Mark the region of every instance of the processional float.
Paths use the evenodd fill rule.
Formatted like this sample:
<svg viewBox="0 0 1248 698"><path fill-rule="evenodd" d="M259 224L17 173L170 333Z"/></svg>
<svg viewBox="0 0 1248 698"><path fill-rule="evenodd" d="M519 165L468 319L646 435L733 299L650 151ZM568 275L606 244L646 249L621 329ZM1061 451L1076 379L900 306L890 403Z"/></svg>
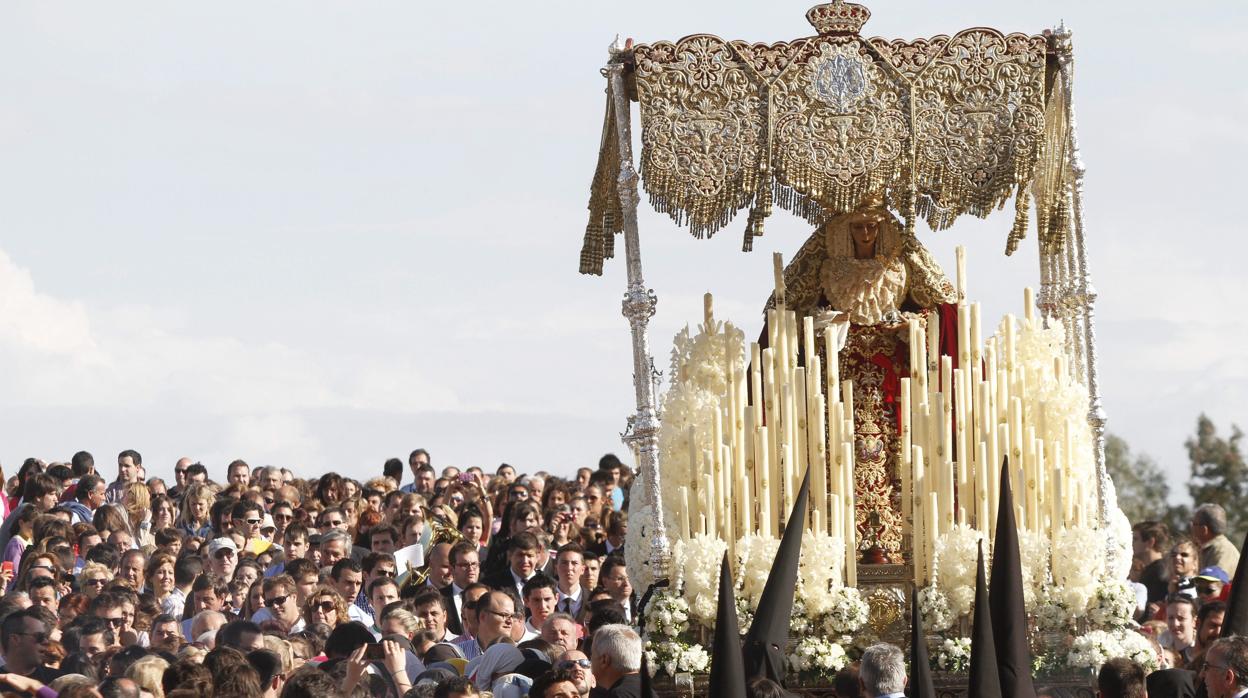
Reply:
<svg viewBox="0 0 1248 698"><path fill-rule="evenodd" d="M1098 388L1094 303L1083 221L1083 168L1076 131L1071 33L1063 26L1036 36L979 28L913 41L863 37L867 8L838 0L806 13L817 35L767 45L696 34L679 40L612 46L606 68L606 111L579 271L599 275L623 233L628 285L622 309L631 327L636 408L623 435L639 466L630 512L628 566L639 589L660 577L675 582L658 607L663 619L653 636L674 646L659 662L684 671L700 663L687 629L712 622L718 566L724 550L738 563L739 606L747 616L804 473L811 472L811 499L795 628L820 626L829 633L900 634L911 589L919 588L929 631L968 625L977 541L992 534L1000 462L1010 459L1029 585L1029 608L1039 631L1121 628L1113 602L1125 603L1122 519L1104 463L1104 413ZM668 392L662 400L646 332L658 299L644 282L638 235L639 182L656 209L705 239L745 214L743 250L749 251L776 206L817 227L788 263L775 260L776 291L767 302L761 341L750 344L733 324L715 321L710 296L700 331L677 337ZM921 246L914 230L920 218L933 230L949 229L963 214L983 218L1013 200L1015 213L1004 251L1011 255L1034 221L1039 243L1040 290L1026 293L1023 317L1008 316L985 342L978 304L968 299L962 249L954 285ZM798 648L795 663L834 664L833 648ZM1090 570L1080 570L1065 551L1074 544L1096 556ZM640 114L640 175L633 162L633 101Z"/></svg>

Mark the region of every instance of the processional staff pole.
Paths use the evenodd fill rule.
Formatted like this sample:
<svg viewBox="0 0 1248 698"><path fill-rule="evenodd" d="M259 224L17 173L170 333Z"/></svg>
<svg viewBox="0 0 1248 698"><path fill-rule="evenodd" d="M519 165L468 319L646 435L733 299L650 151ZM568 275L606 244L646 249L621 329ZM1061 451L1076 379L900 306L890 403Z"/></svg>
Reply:
<svg viewBox="0 0 1248 698"><path fill-rule="evenodd" d="M1089 394L1088 421L1093 433L1094 462L1097 476L1098 516L1100 527L1107 528L1110 524L1109 514L1112 508L1109 500L1112 484L1107 470L1105 451L1106 438L1105 431L1107 416L1102 403L1098 377L1095 314L1096 291L1088 267L1083 211L1083 199L1086 168L1082 160L1078 138L1076 116L1073 101L1073 80L1074 64L1071 38L1072 32L1062 24L1054 32L1060 70L1062 74L1070 136L1069 163L1072 184L1070 190L1071 239L1067 244L1073 244L1074 272L1070 292L1077 309L1072 315L1076 326L1066 328L1068 332L1081 334L1083 369ZM1113 568L1118 550L1111 543L1107 548L1106 567Z"/></svg>
<svg viewBox="0 0 1248 698"><path fill-rule="evenodd" d="M620 161L618 188L622 216L628 285L621 310L630 323L633 354L636 414L630 417L623 439L634 451L644 488L643 501L653 508L654 520L646 523L649 529L650 563L656 579L666 575L670 552L664 524L658 454L658 420L653 361L648 348L647 327L658 302L653 290L646 288L643 277L639 243L637 212L639 202L637 173L633 164L631 128L631 110L624 79L624 49L617 38L609 49L610 59L604 71L609 83Z"/></svg>

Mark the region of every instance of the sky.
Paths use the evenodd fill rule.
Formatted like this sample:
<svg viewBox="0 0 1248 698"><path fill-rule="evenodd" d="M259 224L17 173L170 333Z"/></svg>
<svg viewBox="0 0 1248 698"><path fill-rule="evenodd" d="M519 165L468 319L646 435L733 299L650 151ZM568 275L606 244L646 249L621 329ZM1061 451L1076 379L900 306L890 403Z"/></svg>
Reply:
<svg viewBox="0 0 1248 698"><path fill-rule="evenodd" d="M630 331L619 310L625 283L623 260L609 260L603 277L580 276L576 267L601 128L605 50L616 34L648 42L700 32L767 42L809 35L804 3L695 2L292 2L7 2L0 13L0 462L11 475L26 456L65 461L77 449L91 450L109 476L116 452L135 447L153 475L170 476L175 459L189 455L222 474L228 460L289 466L304 476L332 470L361 479L379 473L383 460L424 446L438 465L513 465L565 474L623 448L618 437L632 408ZM874 2L865 34L915 39L980 25L1035 34L1064 20L1075 32L1076 105L1087 176L1087 233L1097 304L1100 371L1110 430L1156 460L1180 488L1189 468L1183 442L1205 411L1223 432L1248 422L1248 329L1241 316L1247 246L1241 221L1248 147L1248 92L1239 70L1248 58L1248 19L1240 2L1034 2L892 0ZM660 299L649 333L657 365L665 368L674 333L701 318L702 293L715 293L717 313L756 334L771 280L771 251L793 254L810 232L807 225L779 209L752 254L739 251L744 215L711 240L698 241L643 204L640 226L646 281ZM1003 256L1009 211L935 233L920 227L921 239L950 271L957 244L968 247L971 295L983 302L985 320L1022 309L1023 286L1039 284L1034 233L1011 259Z"/></svg>

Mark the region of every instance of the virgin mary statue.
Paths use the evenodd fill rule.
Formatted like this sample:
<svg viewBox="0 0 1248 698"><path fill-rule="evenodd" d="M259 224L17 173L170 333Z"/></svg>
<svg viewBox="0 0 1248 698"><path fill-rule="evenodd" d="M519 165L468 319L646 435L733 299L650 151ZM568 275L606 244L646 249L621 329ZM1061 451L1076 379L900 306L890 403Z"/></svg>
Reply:
<svg viewBox="0 0 1248 698"><path fill-rule="evenodd" d="M810 237L784 271L787 308L815 319L819 353L824 352L822 328L832 325L836 330L842 379L854 381L855 475L857 537L865 563L902 562L902 509L900 499L899 379L909 375L908 322L915 317L921 324L956 321L956 295L954 287L927 250L905 229L881 201L874 200L847 214L830 219ZM943 326L940 337L957 337Z"/></svg>

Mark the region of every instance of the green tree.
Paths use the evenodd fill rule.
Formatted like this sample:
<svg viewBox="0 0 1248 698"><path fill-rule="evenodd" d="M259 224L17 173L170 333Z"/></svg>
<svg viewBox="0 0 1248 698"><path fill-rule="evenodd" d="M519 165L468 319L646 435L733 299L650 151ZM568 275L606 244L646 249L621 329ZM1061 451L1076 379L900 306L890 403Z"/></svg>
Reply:
<svg viewBox="0 0 1248 698"><path fill-rule="evenodd" d="M1239 540L1248 524L1248 467L1240 447L1243 433L1238 426L1232 425L1229 439L1218 436L1215 424L1204 413L1198 418L1195 436L1188 439L1185 444L1191 461L1191 478L1187 485L1194 504L1215 503L1220 505L1227 511L1228 523L1228 535L1233 540Z"/></svg>
<svg viewBox="0 0 1248 698"><path fill-rule="evenodd" d="M1188 507L1169 503L1170 489L1163 473L1154 460L1146 454L1133 456L1126 441L1120 437L1109 433L1106 440L1106 465L1117 492L1118 504L1130 522L1135 523L1148 520L1158 520L1167 524L1173 533L1181 533L1187 529Z"/></svg>

